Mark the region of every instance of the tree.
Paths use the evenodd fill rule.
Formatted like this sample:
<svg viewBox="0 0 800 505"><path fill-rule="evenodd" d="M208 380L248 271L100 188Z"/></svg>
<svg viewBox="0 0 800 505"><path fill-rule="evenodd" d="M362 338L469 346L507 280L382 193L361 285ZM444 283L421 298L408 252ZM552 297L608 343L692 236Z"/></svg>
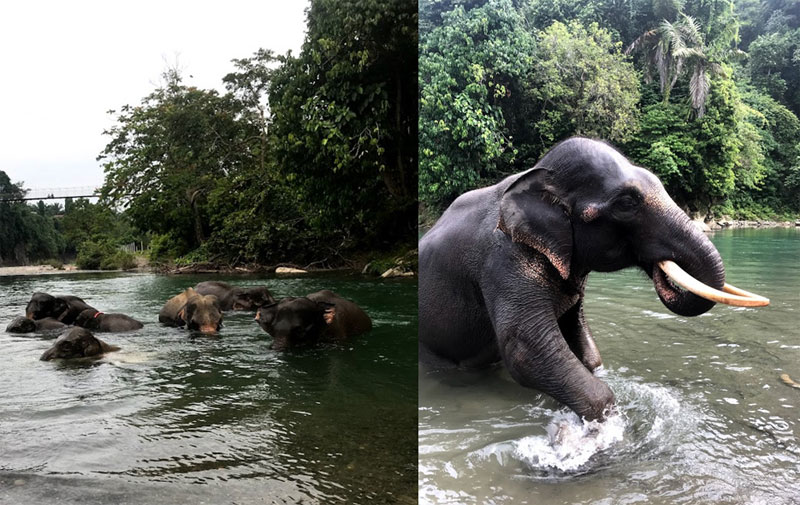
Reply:
<svg viewBox="0 0 800 505"><path fill-rule="evenodd" d="M700 26L694 18L681 13L680 19L673 23L664 19L657 29L647 31L633 42L626 50L627 55L636 50L644 51L647 63L645 77L648 82L651 78L650 70L654 68L659 77L659 84L664 103L668 103L672 89L680 77L687 73L691 75L689 82L689 95L693 111L699 119L704 114L710 87L709 74L718 74L721 69L720 65L711 59L702 34Z"/></svg>
<svg viewBox="0 0 800 505"><path fill-rule="evenodd" d="M580 135L603 138L616 142L626 142L637 129L637 104L639 100L638 79L632 65L621 53L621 44L612 42L611 34L594 23L586 27L575 21L567 25L557 22L538 33L533 65L525 84L526 92L533 100L533 116L529 119L532 123L542 150L571 135Z"/></svg>
<svg viewBox="0 0 800 505"><path fill-rule="evenodd" d="M216 91L203 90L183 85L178 70L170 69L164 75L165 83L145 98L139 106L123 106L119 115L115 112L117 124L105 133L112 139L98 158L104 162L106 177L101 196L112 205L125 205L132 220L139 228L173 236L186 244L186 252L204 243L208 233L208 216L205 209L207 197L217 181L235 171L250 158L248 139L259 136L256 125L240 119L243 105L231 95L220 96Z"/></svg>
<svg viewBox="0 0 800 505"><path fill-rule="evenodd" d="M313 0L307 14L307 35L300 54L283 58L282 65L272 76L269 97L272 114L271 135L277 169L300 195L298 204L309 228L335 248L369 244L392 244L412 236L416 221L417 141L417 12L415 2L382 2L378 0Z"/></svg>
<svg viewBox="0 0 800 505"><path fill-rule="evenodd" d="M420 198L423 203L436 207L445 206L459 194L477 185L482 178L497 176L502 166L512 162L516 156L504 111L517 109L521 106L522 78L531 68L534 38L523 26L523 19L509 0L501 0L467 10L460 6L443 15L443 23L424 36L420 50Z"/></svg>
<svg viewBox="0 0 800 505"><path fill-rule="evenodd" d="M39 214L37 207L30 206L21 201L0 201L0 264L6 262L12 264L25 264L31 261L53 258L63 251L64 245L62 237L57 233L52 216ZM0 171L0 194L4 195L4 200L24 197L26 192L19 183L12 183L5 171Z"/></svg>

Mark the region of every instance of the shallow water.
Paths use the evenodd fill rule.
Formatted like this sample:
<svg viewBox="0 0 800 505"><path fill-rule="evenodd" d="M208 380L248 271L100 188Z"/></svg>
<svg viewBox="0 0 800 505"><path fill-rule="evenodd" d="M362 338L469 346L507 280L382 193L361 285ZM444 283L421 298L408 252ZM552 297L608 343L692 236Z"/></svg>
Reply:
<svg viewBox="0 0 800 505"><path fill-rule="evenodd" d="M162 276L135 274L75 274L55 276L0 277L0 353L5 357L0 372L0 503L98 503L411 503L416 501L417 416L416 281L410 280L379 281L361 276L329 275L290 279L207 276ZM197 336L180 329L162 327L156 315L165 301L185 287L213 278L243 285L266 284L276 297L306 294L326 287L357 302L373 319L374 331L343 344L283 353L268 350L271 338L252 321L253 313L227 312L219 337ZM146 323L142 331L124 334L104 333L98 337L123 349L96 361L77 363L37 360L55 337L7 334L3 331L10 320L21 314L33 291L78 295L103 312L123 312Z"/></svg>
<svg viewBox="0 0 800 505"><path fill-rule="evenodd" d="M587 289L586 314L604 361L604 379L616 394L620 413L602 426L583 430L576 417L547 396L518 386L502 368L478 372L420 372L419 503L486 504L618 504L623 503L676 504L800 504L800 390L785 386L778 377L785 372L800 382L800 229L722 231L711 237L724 259L729 283L771 298L772 306L756 309L717 306L701 317L685 318L670 313L659 301L648 277L633 270L610 274L591 274Z"/></svg>

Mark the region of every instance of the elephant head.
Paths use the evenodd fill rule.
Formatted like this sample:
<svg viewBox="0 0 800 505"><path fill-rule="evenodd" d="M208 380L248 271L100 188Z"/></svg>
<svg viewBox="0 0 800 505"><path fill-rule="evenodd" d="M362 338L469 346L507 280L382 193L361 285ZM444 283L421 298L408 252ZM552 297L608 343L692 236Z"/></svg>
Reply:
<svg viewBox="0 0 800 505"><path fill-rule="evenodd" d="M336 313L335 304L319 301L314 301L306 297L288 297L277 302L259 308L255 317L261 328L273 337L272 349L282 350L318 341L328 328L335 321Z"/></svg>
<svg viewBox="0 0 800 505"><path fill-rule="evenodd" d="M43 353L40 359L46 361L54 359L67 359L97 356L107 352L117 351L120 348L108 344L97 338L90 332L84 328L76 327L61 336L54 342L53 346Z"/></svg>
<svg viewBox="0 0 800 505"><path fill-rule="evenodd" d="M26 317L30 319L36 320L49 317L59 318L68 308L66 301L60 297L55 297L46 293L40 292L35 292L32 296L26 307Z"/></svg>
<svg viewBox="0 0 800 505"><path fill-rule="evenodd" d="M233 295L233 302L232 309L247 311L276 302L267 288L263 286L258 287L244 288L235 288Z"/></svg>
<svg viewBox="0 0 800 505"><path fill-rule="evenodd" d="M219 300L215 295L204 295L194 294L187 298L185 305L178 311L178 317L183 320L187 329L199 331L203 333L216 333L222 325L222 311Z"/></svg>
<svg viewBox="0 0 800 505"><path fill-rule="evenodd" d="M553 148L533 169L523 173L506 188L500 201L500 218L498 227L515 241L527 245L544 255L563 279L585 276L590 271L610 272L637 265L653 280L657 294L666 307L679 315L696 316L709 310L715 303L675 286L658 266L661 261L673 261L701 283L717 290L722 289L725 281L724 267L719 253L710 241L668 195L658 178L647 170L633 165L621 154L603 142L582 138L572 138Z"/></svg>
<svg viewBox="0 0 800 505"><path fill-rule="evenodd" d="M19 316L14 319L6 328L6 331L10 333L31 333L36 331L36 326L35 321L27 317Z"/></svg>

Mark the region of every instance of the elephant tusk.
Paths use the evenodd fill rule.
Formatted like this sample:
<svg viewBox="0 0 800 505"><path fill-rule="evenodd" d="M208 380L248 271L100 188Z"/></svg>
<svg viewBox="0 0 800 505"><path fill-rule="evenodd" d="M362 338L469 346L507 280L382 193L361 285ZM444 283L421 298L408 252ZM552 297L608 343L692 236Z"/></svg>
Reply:
<svg viewBox="0 0 800 505"><path fill-rule="evenodd" d="M769 305L770 301L766 298L759 295L742 290L726 283L723 287L723 291L720 291L701 282L690 275L672 261L666 260L658 263L658 265L665 274L678 285L700 297L713 301L735 306L752 307L764 306Z"/></svg>

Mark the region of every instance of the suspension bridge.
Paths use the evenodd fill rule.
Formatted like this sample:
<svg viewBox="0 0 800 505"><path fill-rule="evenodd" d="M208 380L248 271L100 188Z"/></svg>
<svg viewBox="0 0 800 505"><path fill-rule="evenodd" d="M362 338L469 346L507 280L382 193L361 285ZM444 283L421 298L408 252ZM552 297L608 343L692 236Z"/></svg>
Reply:
<svg viewBox="0 0 800 505"><path fill-rule="evenodd" d="M79 186L77 187L45 188L37 188L25 189L20 193L0 193L0 202L30 201L47 200L63 200L67 198L99 198L100 186Z"/></svg>

